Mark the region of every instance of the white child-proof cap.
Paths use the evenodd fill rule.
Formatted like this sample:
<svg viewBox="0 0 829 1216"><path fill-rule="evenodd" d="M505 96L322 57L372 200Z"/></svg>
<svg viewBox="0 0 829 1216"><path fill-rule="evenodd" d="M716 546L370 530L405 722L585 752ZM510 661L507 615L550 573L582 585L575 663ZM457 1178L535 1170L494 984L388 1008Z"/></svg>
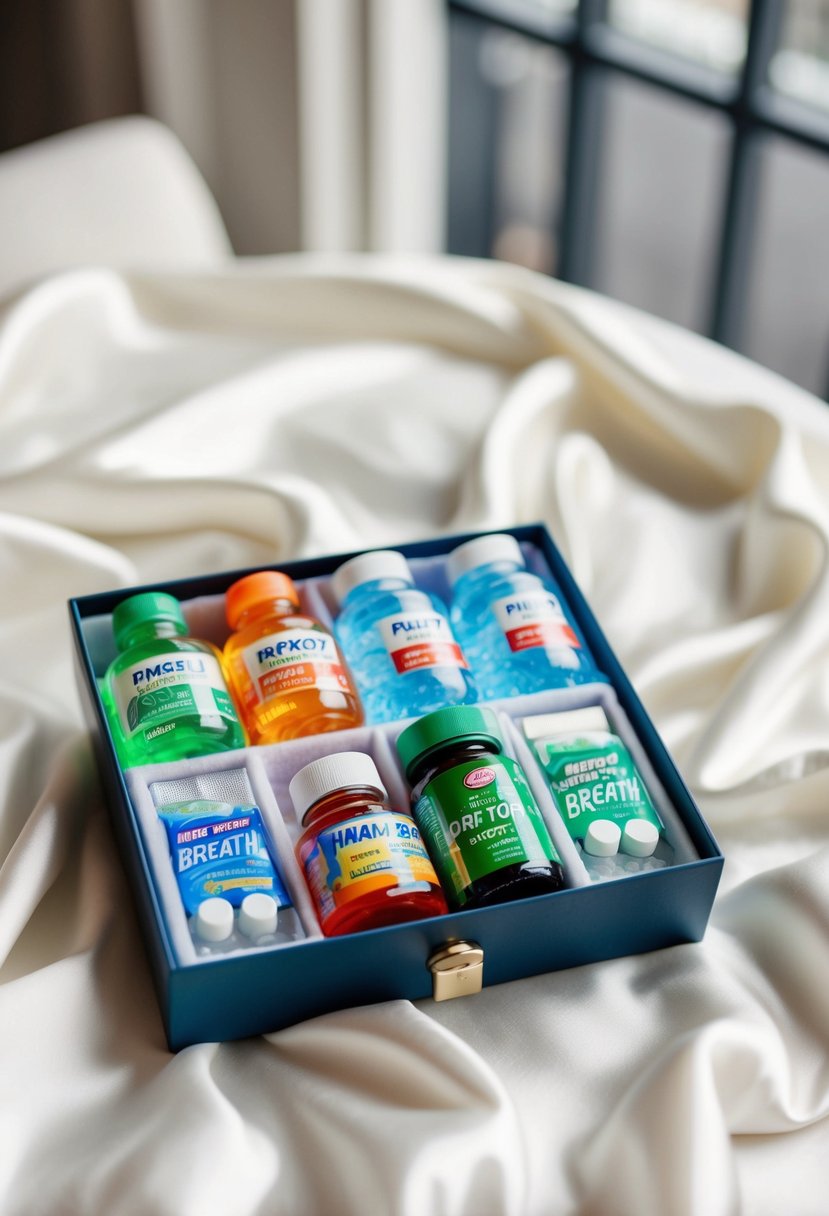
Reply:
<svg viewBox="0 0 829 1216"><path fill-rule="evenodd" d="M303 820L306 812L323 797L338 789L357 786L362 787L367 786L376 790L385 797L387 792L376 766L371 757L361 752L342 752L323 757L310 763L296 773L289 785L289 793L298 817Z"/></svg>
<svg viewBox="0 0 829 1216"><path fill-rule="evenodd" d="M202 940L209 942L219 942L227 940L232 934L234 926L234 917L233 908L229 901L220 897L211 897L202 901L197 910L195 918L195 931Z"/></svg>
<svg viewBox="0 0 829 1216"><path fill-rule="evenodd" d="M403 554L396 551L379 550L361 554L348 560L335 571L331 579L331 589L340 605L352 589L365 583L388 578L401 579L413 585L414 581L407 561Z"/></svg>
<svg viewBox="0 0 829 1216"><path fill-rule="evenodd" d="M622 852L634 857L647 857L652 855L659 840L659 832L655 825L648 820L638 818L629 820L625 825L622 836L621 847Z"/></svg>
<svg viewBox="0 0 829 1216"><path fill-rule="evenodd" d="M591 822L584 839L584 851L593 856L613 856L618 852L621 835L621 830L614 821L606 819L599 819Z"/></svg>
<svg viewBox="0 0 829 1216"><path fill-rule="evenodd" d="M248 894L243 900L240 907L238 927L241 933L252 939L276 932L278 909L278 905L273 897L263 892Z"/></svg>
<svg viewBox="0 0 829 1216"><path fill-rule="evenodd" d="M499 561L515 562L522 568L526 565L518 540L507 534L495 534L475 538L459 546L448 555L446 565L447 578L452 585L465 573L480 566Z"/></svg>

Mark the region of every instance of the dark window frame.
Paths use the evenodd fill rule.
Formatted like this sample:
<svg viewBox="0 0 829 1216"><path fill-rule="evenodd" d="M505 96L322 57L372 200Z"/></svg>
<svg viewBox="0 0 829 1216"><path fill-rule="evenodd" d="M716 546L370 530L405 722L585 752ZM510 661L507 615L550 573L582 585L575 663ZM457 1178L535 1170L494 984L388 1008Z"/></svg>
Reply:
<svg viewBox="0 0 829 1216"><path fill-rule="evenodd" d="M729 149L705 332L713 339L736 349L741 346L760 195L760 148L766 136L775 135L822 154L829 154L829 122L819 111L775 93L769 82L769 67L779 41L783 16L783 0L752 0L747 22L747 47L742 69L731 77L630 39L607 23L607 0L579 0L573 17L547 15L520 0L447 0L450 15L458 13L485 26L503 29L556 49L568 58L569 70L569 98L563 186L563 205L558 242L561 251L556 277L581 285L590 285L602 126L602 88L609 74L617 73L720 113L729 125ZM494 237L492 203L489 198L486 224L491 250ZM489 180L494 182L494 163L489 170Z"/></svg>

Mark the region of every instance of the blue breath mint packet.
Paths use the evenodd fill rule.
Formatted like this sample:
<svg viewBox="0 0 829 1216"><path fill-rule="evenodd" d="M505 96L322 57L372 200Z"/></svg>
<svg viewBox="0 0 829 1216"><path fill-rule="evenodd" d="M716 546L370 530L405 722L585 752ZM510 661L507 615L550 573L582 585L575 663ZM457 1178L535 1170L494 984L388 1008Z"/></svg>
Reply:
<svg viewBox="0 0 829 1216"><path fill-rule="evenodd" d="M203 900L220 896L237 909L247 895L262 892L273 897L279 908L290 908L292 903L274 863L259 808L254 805L242 805L206 800L196 800L162 806L156 809L166 828L174 871L182 899L188 915L194 916Z"/></svg>

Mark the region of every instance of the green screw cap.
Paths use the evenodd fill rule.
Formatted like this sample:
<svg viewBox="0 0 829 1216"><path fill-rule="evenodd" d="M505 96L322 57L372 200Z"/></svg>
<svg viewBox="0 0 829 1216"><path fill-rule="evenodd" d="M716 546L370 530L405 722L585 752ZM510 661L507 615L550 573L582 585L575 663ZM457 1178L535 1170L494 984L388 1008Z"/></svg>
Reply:
<svg viewBox="0 0 829 1216"><path fill-rule="evenodd" d="M490 745L499 754L503 749L504 742L495 713L486 707L468 706L451 706L426 715L403 730L397 740L397 749L399 758L408 778L413 765L426 754L454 741L479 742Z"/></svg>
<svg viewBox="0 0 829 1216"><path fill-rule="evenodd" d="M168 621L175 624L178 633L186 634L188 628L179 601L169 594L158 592L149 592L132 596L118 605L113 612L112 621L116 643L119 649L123 649L128 636L137 626L154 621Z"/></svg>

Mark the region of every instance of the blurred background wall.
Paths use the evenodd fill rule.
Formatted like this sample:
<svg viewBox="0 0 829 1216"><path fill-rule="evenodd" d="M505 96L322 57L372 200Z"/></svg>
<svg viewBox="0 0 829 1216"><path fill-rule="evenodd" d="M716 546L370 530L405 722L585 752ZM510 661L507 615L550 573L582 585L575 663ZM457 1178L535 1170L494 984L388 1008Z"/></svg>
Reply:
<svg viewBox="0 0 829 1216"><path fill-rule="evenodd" d="M99 118L135 112L141 108L142 99L132 0L13 0L0 6L0 151L9 149Z"/></svg>
<svg viewBox="0 0 829 1216"><path fill-rule="evenodd" d="M178 133L217 198L237 254L268 254L303 249L441 252L503 258L585 284L693 329L711 333L823 396L829 379L829 0L581 0L323 0L6 0L0 8L0 152L99 119L140 111L156 116ZM739 107L743 67L760 23L774 44L760 48L764 70L756 96L808 138L789 138L784 127L755 130ZM726 324L715 320L723 239L736 250ZM734 149L737 130L750 135L735 191ZM577 196L565 188L575 174L582 182ZM740 208L725 207L742 193Z"/></svg>

